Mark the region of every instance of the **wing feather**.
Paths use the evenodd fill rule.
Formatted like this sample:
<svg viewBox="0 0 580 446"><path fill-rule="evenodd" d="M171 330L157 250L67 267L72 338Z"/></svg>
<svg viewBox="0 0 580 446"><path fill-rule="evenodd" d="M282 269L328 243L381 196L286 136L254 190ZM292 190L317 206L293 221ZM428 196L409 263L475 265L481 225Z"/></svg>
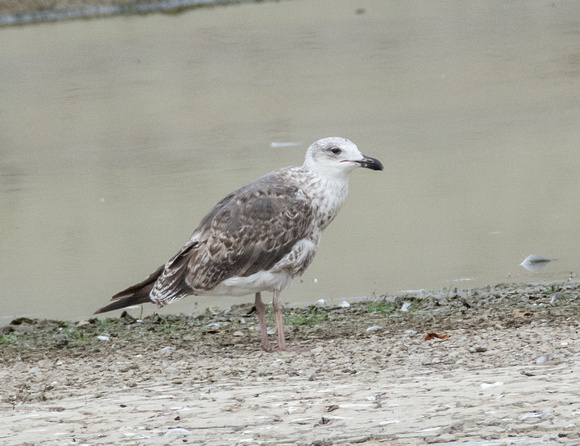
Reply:
<svg viewBox="0 0 580 446"><path fill-rule="evenodd" d="M220 201L201 222L184 248L166 264L165 270L155 285L151 299L163 305L188 294L201 294L212 289L224 280L236 276L247 277L261 270L269 270L287 254L297 242L304 238L314 219L314 215L307 198L299 187L286 181L274 172L233 192Z"/></svg>

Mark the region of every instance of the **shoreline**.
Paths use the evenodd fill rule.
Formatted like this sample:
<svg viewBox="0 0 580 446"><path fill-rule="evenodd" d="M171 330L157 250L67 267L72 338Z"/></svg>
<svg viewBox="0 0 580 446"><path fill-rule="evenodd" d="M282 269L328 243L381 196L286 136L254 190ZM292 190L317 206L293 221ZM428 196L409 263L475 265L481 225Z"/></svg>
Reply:
<svg viewBox="0 0 580 446"><path fill-rule="evenodd" d="M90 19L120 16L142 15L155 13L178 14L195 8L221 6L246 3L256 3L264 0L127 0L96 0L89 2L82 2L78 4L73 0L65 2L65 6L60 6L63 2L50 4L41 0L27 0L29 1L15 2L0 6L0 27L17 26L78 19Z"/></svg>
<svg viewBox="0 0 580 446"><path fill-rule="evenodd" d="M377 297L357 298L337 304L328 303L323 300L313 304L284 304L284 320L299 338L302 329L316 325L328 330L337 323L361 324L368 319L386 319L388 325L393 325L394 321L404 321L409 324L422 324L440 319L442 315L457 318L456 325L477 316L479 310L485 319L504 319L502 312L516 309L524 313L547 314L558 317L570 316L567 310L560 314L563 308L572 305L580 310L580 281L505 283L470 289L446 288L438 290L418 290L392 295L381 295ZM206 334L225 333L235 328L246 332L258 331L254 305L250 302L223 308L209 307L198 313L160 314L154 312L141 320L125 311L118 317L101 315L84 320L74 321L24 317L16 317L8 324L0 327L0 353L7 353L6 348L34 345L51 350L54 346L48 340L47 335L59 335L61 346L76 345L86 346L95 342L94 336L106 335L109 327L116 326L123 340L129 342L135 335L153 331L150 326L161 325L178 330L195 330L198 337ZM275 325L271 304L266 304L269 328Z"/></svg>

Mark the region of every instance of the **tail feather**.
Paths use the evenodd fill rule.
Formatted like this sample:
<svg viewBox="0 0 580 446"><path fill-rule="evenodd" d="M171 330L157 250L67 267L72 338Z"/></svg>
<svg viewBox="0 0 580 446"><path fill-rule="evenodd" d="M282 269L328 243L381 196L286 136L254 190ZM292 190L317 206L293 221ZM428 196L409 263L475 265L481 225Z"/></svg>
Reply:
<svg viewBox="0 0 580 446"><path fill-rule="evenodd" d="M98 314L135 305L152 302L150 298L150 293L156 281L161 275L164 269L165 265L161 265L158 269L141 282L130 287L116 294L112 298L113 302L106 306L96 311L95 314Z"/></svg>

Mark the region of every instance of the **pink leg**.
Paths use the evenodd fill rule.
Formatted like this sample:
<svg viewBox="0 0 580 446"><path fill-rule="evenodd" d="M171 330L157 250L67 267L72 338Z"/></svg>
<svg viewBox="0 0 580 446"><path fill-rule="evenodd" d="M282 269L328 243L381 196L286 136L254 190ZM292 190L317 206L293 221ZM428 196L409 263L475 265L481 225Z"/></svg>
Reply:
<svg viewBox="0 0 580 446"><path fill-rule="evenodd" d="M261 299L261 293L259 292L255 294L255 305L259 322L261 334L261 347L264 351L272 353L273 349L268 339L266 320L265 313L265 306Z"/></svg>
<svg viewBox="0 0 580 446"><path fill-rule="evenodd" d="M275 313L277 330L278 348L279 351L285 351L302 352L309 351L309 348L305 348L291 347L287 346L285 339L283 318L282 311L282 305L280 299L280 290L274 290L273 295L273 305Z"/></svg>
<svg viewBox="0 0 580 446"><path fill-rule="evenodd" d="M282 310L282 306L279 295L280 295L280 290L274 290L273 295L273 307L275 312L277 333L278 343L278 348L280 351L284 351L288 350L286 344L285 340L283 319Z"/></svg>

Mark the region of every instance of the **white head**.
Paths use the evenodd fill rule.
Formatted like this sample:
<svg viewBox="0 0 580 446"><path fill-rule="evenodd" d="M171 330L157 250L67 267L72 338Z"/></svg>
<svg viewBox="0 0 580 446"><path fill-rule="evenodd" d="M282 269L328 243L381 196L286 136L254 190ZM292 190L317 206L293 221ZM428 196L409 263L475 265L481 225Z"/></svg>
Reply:
<svg viewBox="0 0 580 446"><path fill-rule="evenodd" d="M328 177L347 177L355 168L360 167L368 168L374 170L383 170L383 166L381 162L376 159L363 155L352 141L339 137L329 137L314 142L308 149L303 167L318 174L318 175Z"/></svg>

